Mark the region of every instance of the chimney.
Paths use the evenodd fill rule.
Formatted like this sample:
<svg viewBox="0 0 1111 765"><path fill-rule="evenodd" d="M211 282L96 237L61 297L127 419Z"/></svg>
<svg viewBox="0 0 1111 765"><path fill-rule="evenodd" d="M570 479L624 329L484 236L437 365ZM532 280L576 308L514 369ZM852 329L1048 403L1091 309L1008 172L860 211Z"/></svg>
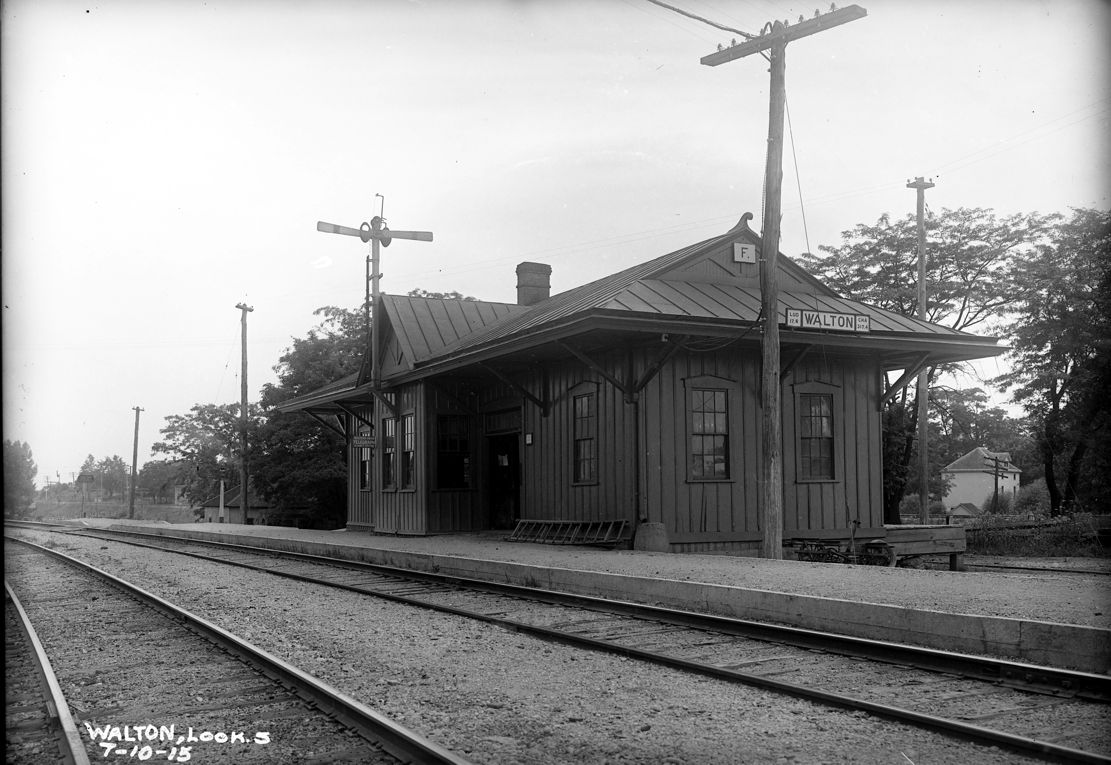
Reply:
<svg viewBox="0 0 1111 765"><path fill-rule="evenodd" d="M552 270L550 265L532 262L522 262L516 267L517 281L517 304L524 306L531 306L550 297L550 277Z"/></svg>

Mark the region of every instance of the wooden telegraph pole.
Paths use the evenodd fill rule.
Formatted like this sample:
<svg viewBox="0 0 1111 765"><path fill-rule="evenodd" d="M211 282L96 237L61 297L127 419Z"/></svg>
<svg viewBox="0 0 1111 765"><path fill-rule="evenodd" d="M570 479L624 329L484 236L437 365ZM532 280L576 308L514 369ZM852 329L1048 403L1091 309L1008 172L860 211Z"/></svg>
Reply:
<svg viewBox="0 0 1111 765"><path fill-rule="evenodd" d="M380 384L380 378L378 360L379 346L379 281L381 277L379 269L380 250L378 245L388 246L393 239L403 239L425 241L433 241L433 233L423 231L391 231L385 224L385 219L379 216L374 216L369 223L363 222L359 230L318 220L317 231L360 237L364 243L369 241L372 245L368 281L372 290L372 307L374 318L370 341L370 376L373 390L378 391Z"/></svg>
<svg viewBox="0 0 1111 765"><path fill-rule="evenodd" d="M715 66L754 54L769 51L771 82L761 255L761 308L763 319L761 398L762 414L762 459L761 470L763 539L762 556L781 560L783 539L783 487L779 320L777 266L780 232L784 109L785 105L785 51L787 43L863 17L867 12L858 6L852 5L790 26L786 22L774 21L767 33L701 58L702 65Z"/></svg>
<svg viewBox="0 0 1111 765"><path fill-rule="evenodd" d="M130 473L129 510L128 519L134 519L135 487L137 479L137 446L139 426L139 420L140 412L145 410L137 406L133 408L135 412L135 422L133 444L133 456Z"/></svg>
<svg viewBox="0 0 1111 765"><path fill-rule="evenodd" d="M929 462L928 447L928 371L924 366L917 377L918 440L920 480L919 497L919 521L923 524L929 524L929 502L928 479ZM914 182L907 182L907 188L917 189L917 250L918 254L917 291L918 304L917 309L918 320L926 321L927 317L926 271L926 244L924 215L925 201L925 190L936 185L931 181L927 181L922 177L917 177Z"/></svg>
<svg viewBox="0 0 1111 765"><path fill-rule="evenodd" d="M243 515L242 523L247 524L249 506L248 495L248 414L247 355L247 314L255 309L243 303L238 303L235 307L241 311L241 401L240 424L240 504Z"/></svg>

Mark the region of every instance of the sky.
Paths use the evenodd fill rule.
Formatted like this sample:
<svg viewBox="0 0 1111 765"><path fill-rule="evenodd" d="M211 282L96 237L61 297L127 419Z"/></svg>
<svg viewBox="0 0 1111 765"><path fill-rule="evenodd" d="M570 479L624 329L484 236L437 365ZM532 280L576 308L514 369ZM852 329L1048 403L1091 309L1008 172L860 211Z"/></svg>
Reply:
<svg viewBox="0 0 1111 765"><path fill-rule="evenodd" d="M241 302L248 304L248 389L255 402L284 350L318 324L317 307L361 305L367 246L356 239L316 232L318 219L356 228L381 211L393 229L433 231L434 242L396 241L382 252L383 292L454 291L486 300L515 302L515 264L527 260L551 263L554 294L728 230L747 211L759 231L768 118L768 63L757 55L708 68L699 59L739 36L643 0L318 0L5 0L0 8L0 156L2 160L3 436L30 444L39 479L70 481L87 455L131 459L136 405L140 411L137 462L145 464L167 418L199 404L239 402ZM784 160L782 251L789 256L840 242L841 231L915 210L914 176L935 180L925 199L933 211L977 206L1005 213L1110 206L1111 3L1094 0L861 0L867 17L789 44L786 75L789 133ZM816 6L783 0L670 0L671 5L736 30L755 34L768 21L813 16Z"/></svg>

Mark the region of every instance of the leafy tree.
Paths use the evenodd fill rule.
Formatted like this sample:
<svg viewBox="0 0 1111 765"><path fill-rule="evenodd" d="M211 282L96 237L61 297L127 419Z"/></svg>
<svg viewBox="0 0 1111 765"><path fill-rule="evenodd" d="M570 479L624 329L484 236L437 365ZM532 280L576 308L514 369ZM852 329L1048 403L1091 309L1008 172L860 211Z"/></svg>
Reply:
<svg viewBox="0 0 1111 765"><path fill-rule="evenodd" d="M35 495L35 477L37 473L37 467L33 459L32 451L27 443L5 439L3 447L4 518L23 518L29 515Z"/></svg>
<svg viewBox="0 0 1111 765"><path fill-rule="evenodd" d="M303 338L295 339L274 367L279 382L263 386L260 403L266 419L259 433L261 448L253 463L253 485L259 493L277 508L279 516L307 515L311 525L327 528L342 527L346 516L346 473L344 440L340 435L301 412L285 413L277 411L277 406L295 397L309 393L359 371L365 347L364 317L361 312L326 306L313 313L323 320Z"/></svg>
<svg viewBox="0 0 1111 765"><path fill-rule="evenodd" d="M930 400L930 431L939 437L933 440L939 445L936 463L931 452L931 463L943 467L977 447L984 447L992 451L1010 453L1014 464L1022 470L1022 480L1027 483L1041 476L1034 440L1026 433L1027 421L1023 418L1013 418L1001 407L990 406L987 395L981 388L962 389L938 385L932 390Z"/></svg>
<svg viewBox="0 0 1111 765"><path fill-rule="evenodd" d="M182 464L183 472L180 477L184 486L183 492L192 502L200 502L216 494L221 480L232 486L238 483L240 442L240 404L197 404L192 407L189 414L167 416L165 425L160 431L165 440L157 442L152 446L152 452L163 454ZM257 405L248 405L248 464L252 462L259 445L260 412Z"/></svg>
<svg viewBox="0 0 1111 765"><path fill-rule="evenodd" d="M174 497L174 489L176 485L184 483L184 478L190 473L190 468L186 462L179 460L164 460L152 460L145 463L137 476L137 489L141 491L154 502L160 504L173 502Z"/></svg>
<svg viewBox="0 0 1111 765"><path fill-rule="evenodd" d="M113 455L112 457L103 459L95 464L95 472L99 477L101 489L106 499L111 499L118 494L122 497L126 488L129 475L129 467L119 455Z"/></svg>
<svg viewBox="0 0 1111 765"><path fill-rule="evenodd" d="M999 378L1005 388L1012 389L1014 400L1024 406L1033 424L1031 429L1038 446L1053 516L1079 509L1107 508L1111 503L1111 398L1108 394L1111 389L1111 211L1074 209L1071 217L1056 228L1051 239L1016 261L1013 278L1023 289L1007 327L1012 350L1013 371Z"/></svg>
<svg viewBox="0 0 1111 765"><path fill-rule="evenodd" d="M437 299L454 299L470 301L475 301L476 298L469 296L465 296L457 291L445 292L429 292L419 288L414 288L406 294L411 297L417 297Z"/></svg>
<svg viewBox="0 0 1111 765"><path fill-rule="evenodd" d="M1009 270L1011 259L1047 238L1055 217L1035 214L998 217L989 209L963 208L932 213L925 218L928 246L926 319L960 331L986 327L1015 299L1017 291ZM842 233L842 243L839 247L819 246L823 255L803 254L797 261L842 295L909 316L917 316L917 218L912 214L894 222L886 213L874 225L860 224ZM898 523L900 502L910 483L917 482L917 408L908 388L888 402L884 416L884 516L887 523ZM932 368L928 371L931 385L943 370Z"/></svg>

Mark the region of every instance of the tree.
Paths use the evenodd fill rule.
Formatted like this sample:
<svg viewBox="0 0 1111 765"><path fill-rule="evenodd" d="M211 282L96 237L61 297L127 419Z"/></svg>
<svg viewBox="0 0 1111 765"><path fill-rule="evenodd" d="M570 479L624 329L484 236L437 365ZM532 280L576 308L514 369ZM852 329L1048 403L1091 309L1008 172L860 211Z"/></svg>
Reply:
<svg viewBox="0 0 1111 765"><path fill-rule="evenodd" d="M259 433L260 449L253 461L253 485L260 495L277 508L279 515L308 515L311 525L334 528L344 525L346 509L346 471L344 438L301 412L284 413L277 410L278 405L298 396L312 392L347 376L358 373L365 349L364 319L360 312L334 307L323 307L313 313L323 320L303 338L295 339L274 368L279 382L263 386L260 403L266 419Z"/></svg>
<svg viewBox="0 0 1111 765"><path fill-rule="evenodd" d="M185 496L193 502L200 502L216 494L221 480L232 486L238 482L240 439L240 404L197 404L192 407L189 414L167 416L165 425L160 431L165 439L152 445L152 452L164 454L183 464L182 484ZM260 421L260 412L257 405L248 405L248 462L252 460L258 448Z"/></svg>
<svg viewBox="0 0 1111 765"><path fill-rule="evenodd" d="M1035 480L1041 475L1034 441L1027 432L1028 424L1025 418L1012 418L1002 407L990 406L985 392L979 387L964 389L938 385L931 393L930 432L938 435L937 465L944 466L977 447L1010 454L1012 463L1021 469L1023 483Z"/></svg>
<svg viewBox="0 0 1111 765"><path fill-rule="evenodd" d="M118 493L122 497L126 488L129 474L129 467L120 456L114 455L96 463L95 472L99 476L100 486L105 498L110 499Z"/></svg>
<svg viewBox="0 0 1111 765"><path fill-rule="evenodd" d="M32 451L27 443L5 439L3 445L4 518L24 518L29 515L35 495L35 477L37 473L37 467L33 459Z"/></svg>
<svg viewBox="0 0 1111 765"><path fill-rule="evenodd" d="M137 476L137 488L150 498L153 502L161 504L169 503L174 500L174 487L180 484L184 485L184 480L190 471L188 464L181 460L164 460L152 460L145 463Z"/></svg>
<svg viewBox="0 0 1111 765"><path fill-rule="evenodd" d="M1009 268L1012 258L1046 239L1056 218L1034 213L997 217L992 210L979 208L962 208L927 214L925 221L928 245L926 320L962 331L989 325L1014 301L1018 292ZM840 294L908 316L917 316L917 218L913 214L893 222L886 213L873 225L862 224L843 232L840 247L819 246L822 256L805 253L796 260ZM917 406L906 389L888 401L884 417L884 517L888 523L898 523L898 506L911 481L917 482ZM932 367L928 372L931 384L946 370Z"/></svg>
<svg viewBox="0 0 1111 765"><path fill-rule="evenodd" d="M1015 262L1013 279L1023 287L1007 327L1014 371L1000 377L1000 381L1028 411L1040 454L1052 516L1078 509L1107 507L1111 502L1108 474L1111 463L1111 343L1111 211L1074 209L1071 217L1056 228L1051 239Z"/></svg>

